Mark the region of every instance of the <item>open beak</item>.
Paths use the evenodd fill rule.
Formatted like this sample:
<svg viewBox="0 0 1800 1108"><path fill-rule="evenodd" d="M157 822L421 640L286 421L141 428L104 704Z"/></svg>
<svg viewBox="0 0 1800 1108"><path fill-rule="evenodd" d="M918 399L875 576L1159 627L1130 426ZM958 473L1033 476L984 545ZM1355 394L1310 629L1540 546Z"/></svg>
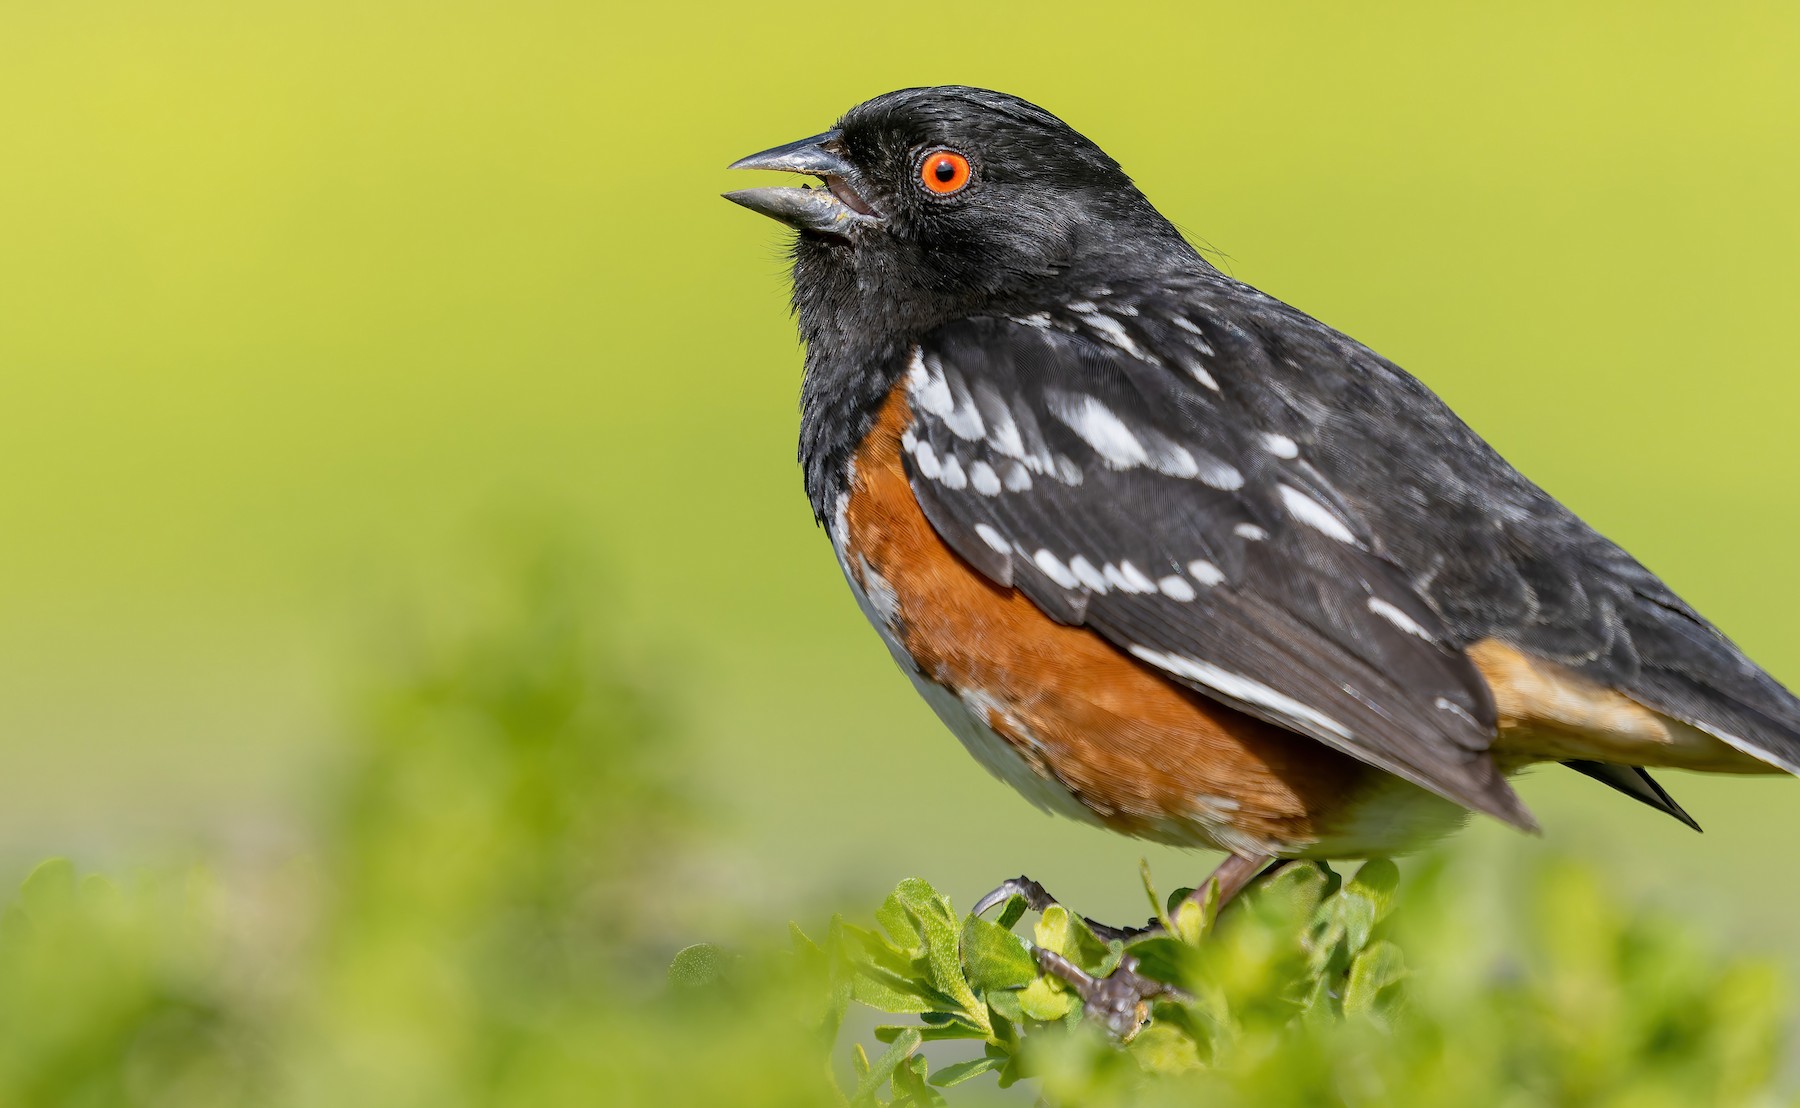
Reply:
<svg viewBox="0 0 1800 1108"><path fill-rule="evenodd" d="M851 183L859 174L838 151L839 132L832 131L741 158L727 167L734 170L747 169L797 173L819 178L825 187L765 187L725 193L723 198L802 230L844 236L859 227L881 224L880 214L857 193Z"/></svg>

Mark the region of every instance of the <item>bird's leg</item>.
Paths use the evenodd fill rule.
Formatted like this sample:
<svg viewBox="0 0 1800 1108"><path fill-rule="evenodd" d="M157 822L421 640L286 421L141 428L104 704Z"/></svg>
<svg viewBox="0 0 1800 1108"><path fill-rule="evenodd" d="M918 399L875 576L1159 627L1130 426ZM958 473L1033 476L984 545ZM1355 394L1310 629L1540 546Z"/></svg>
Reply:
<svg viewBox="0 0 1800 1108"><path fill-rule="evenodd" d="M1231 854L1205 880L1184 898L1184 902L1204 904L1211 887L1216 884L1218 889L1217 907L1220 912L1240 893L1256 880L1274 875L1291 863L1293 859L1274 859L1266 855L1243 856Z"/></svg>
<svg viewBox="0 0 1800 1108"><path fill-rule="evenodd" d="M1097 979L1059 954L1033 946L1033 952L1041 972L1062 979L1082 998L1085 1015L1097 1020L1118 1038L1130 1038L1145 1021L1150 1000L1174 994L1172 987L1139 975L1136 959L1126 956L1109 976ZM1203 904L1211 887L1217 885L1219 911L1260 876L1272 874L1289 864L1289 859L1276 860L1266 855L1239 856L1230 854L1199 886L1189 893L1185 900ZM1041 884L1023 875L1005 882L976 902L972 911L979 916L1019 895L1031 910L1041 912L1058 903ZM1160 923L1154 917L1142 928L1115 928L1081 917L1093 933L1104 941L1116 939L1127 942L1164 933Z"/></svg>

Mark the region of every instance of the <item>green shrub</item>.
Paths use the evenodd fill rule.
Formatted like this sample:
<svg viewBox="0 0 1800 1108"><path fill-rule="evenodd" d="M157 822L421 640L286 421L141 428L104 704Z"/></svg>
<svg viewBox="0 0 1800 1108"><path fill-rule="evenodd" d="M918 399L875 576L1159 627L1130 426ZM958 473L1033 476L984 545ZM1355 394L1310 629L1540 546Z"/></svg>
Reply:
<svg viewBox="0 0 1800 1108"><path fill-rule="evenodd" d="M1483 904L1487 875L1458 873L1447 856L1424 864L1399 898L1395 866L1371 861L1344 882L1325 866L1290 866L1219 918L1190 900L1165 919L1169 935L1126 944L1101 942L1077 916L1052 906L1022 938L1012 930L1025 908L1016 897L996 923L956 916L948 901L921 880L902 881L869 931L836 920L814 957L831 963L839 992L882 1011L917 1017L874 1032L885 1049L873 1063L858 1045L853 1103L938 1105L984 1073L1003 1086L1031 1079L1047 1103L1077 1105L1729 1105L1770 1103L1782 1045L1783 988L1776 968L1763 960L1720 958L1669 920L1628 915L1591 874L1568 862L1550 864L1523 881L1519 912L1495 914ZM1097 977L1133 958L1139 973L1178 988L1181 995L1154 1000L1146 1027L1120 1040L1083 1015L1081 1002L1061 980L1038 973L1032 948L1052 950ZM980 1047L979 1055L931 1071L923 1043L964 1039Z"/></svg>

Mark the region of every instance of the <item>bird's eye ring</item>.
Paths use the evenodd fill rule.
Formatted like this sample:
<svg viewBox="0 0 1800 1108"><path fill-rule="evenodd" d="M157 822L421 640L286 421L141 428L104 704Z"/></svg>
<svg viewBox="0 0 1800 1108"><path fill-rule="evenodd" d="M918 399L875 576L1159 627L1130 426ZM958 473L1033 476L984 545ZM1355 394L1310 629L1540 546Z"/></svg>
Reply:
<svg viewBox="0 0 1800 1108"><path fill-rule="evenodd" d="M959 192L968 185L971 175L971 167L967 158L953 150L939 149L926 154L921 163L919 178L924 187L935 195L948 196Z"/></svg>

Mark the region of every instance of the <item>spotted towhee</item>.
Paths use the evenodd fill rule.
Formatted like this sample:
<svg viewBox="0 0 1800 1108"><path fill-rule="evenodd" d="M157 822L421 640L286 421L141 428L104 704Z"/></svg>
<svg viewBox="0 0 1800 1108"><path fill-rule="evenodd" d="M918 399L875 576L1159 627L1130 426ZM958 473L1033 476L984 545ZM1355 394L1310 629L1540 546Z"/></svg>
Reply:
<svg viewBox="0 0 1800 1108"><path fill-rule="evenodd" d="M1208 265L1102 150L1044 110L1013 97L963 86L891 92L852 109L832 131L739 160L734 167L810 174L824 187L745 189L727 198L795 227L793 299L806 349L800 448L807 492L860 604L920 693L981 763L1041 807L1143 838L1229 851L1220 881L1227 896L1273 859L1386 855L1414 848L1456 827L1470 809L1534 828L1506 775L1534 762L1560 762L1692 825L1644 766L1736 773L1800 772L1800 702L1640 564L1512 468L1422 384L1372 350Z"/></svg>

